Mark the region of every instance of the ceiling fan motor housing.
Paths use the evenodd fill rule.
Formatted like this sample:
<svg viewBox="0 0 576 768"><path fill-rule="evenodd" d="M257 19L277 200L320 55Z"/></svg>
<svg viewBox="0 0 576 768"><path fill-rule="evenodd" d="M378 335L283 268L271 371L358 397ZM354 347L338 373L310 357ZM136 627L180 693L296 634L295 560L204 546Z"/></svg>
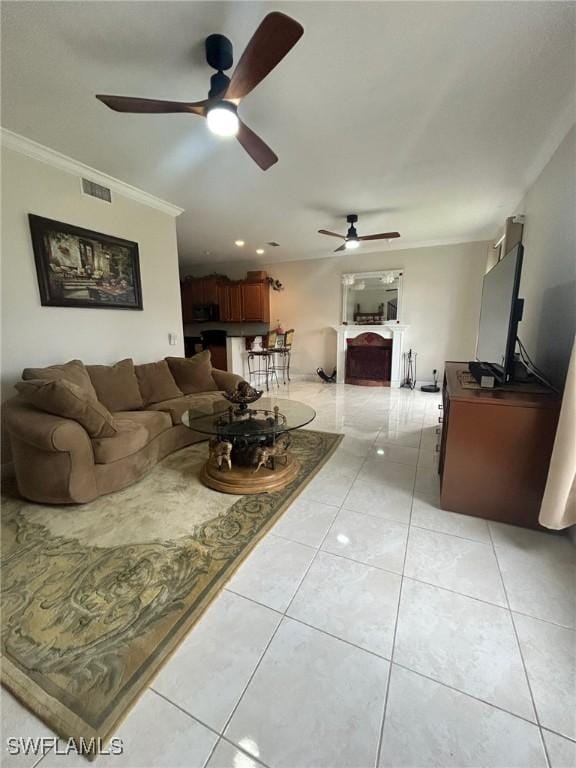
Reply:
<svg viewBox="0 0 576 768"><path fill-rule="evenodd" d="M223 35L219 34L212 34L207 37L205 42L206 60L210 67L219 71L224 71L230 69L233 64L233 47L231 41Z"/></svg>
<svg viewBox="0 0 576 768"><path fill-rule="evenodd" d="M230 82L230 78L224 74L224 70L230 69L233 64L233 49L231 41L223 35L217 34L212 34L206 38L205 45L207 64L218 71L211 76L210 85L209 98L216 98L226 91Z"/></svg>

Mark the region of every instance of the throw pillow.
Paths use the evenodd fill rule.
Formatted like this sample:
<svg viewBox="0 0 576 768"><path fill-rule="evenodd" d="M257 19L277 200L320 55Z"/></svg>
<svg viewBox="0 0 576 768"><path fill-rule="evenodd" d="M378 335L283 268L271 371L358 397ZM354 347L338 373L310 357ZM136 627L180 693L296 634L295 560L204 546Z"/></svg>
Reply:
<svg viewBox="0 0 576 768"><path fill-rule="evenodd" d="M75 384L65 379L53 380L28 380L19 382L15 385L18 392L23 396L25 400L39 409L52 414L76 421L81 424L92 438L113 437L117 432L112 415L99 401L87 395L85 391Z"/></svg>
<svg viewBox="0 0 576 768"><path fill-rule="evenodd" d="M176 383L165 360L157 362L135 366L135 371L139 386L140 391L145 405L152 404L180 397L184 394L179 388Z"/></svg>
<svg viewBox="0 0 576 768"><path fill-rule="evenodd" d="M101 365L91 365L86 367L97 395L98 400L112 412L119 411L140 410L144 404L140 392L134 368L133 359L125 359L111 366Z"/></svg>
<svg viewBox="0 0 576 768"><path fill-rule="evenodd" d="M185 358L167 357L166 359L176 383L184 394L193 394L201 392L214 391L218 389L212 375L212 368L210 352L209 349L197 354L191 358Z"/></svg>
<svg viewBox="0 0 576 768"><path fill-rule="evenodd" d="M22 373L22 380L50 380L65 379L78 386L94 399L97 399L97 394L94 388L87 370L81 360L76 359L61 365L54 365L42 368L25 368Z"/></svg>

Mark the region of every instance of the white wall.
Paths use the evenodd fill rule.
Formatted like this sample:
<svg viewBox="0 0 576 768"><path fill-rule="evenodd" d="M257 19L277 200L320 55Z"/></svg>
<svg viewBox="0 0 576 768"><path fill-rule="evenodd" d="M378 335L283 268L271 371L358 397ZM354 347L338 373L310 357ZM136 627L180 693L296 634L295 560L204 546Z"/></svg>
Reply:
<svg viewBox="0 0 576 768"><path fill-rule="evenodd" d="M41 366L79 358L88 363L111 363L125 357L133 357L136 362L155 361L167 355L183 353L182 330L175 220L171 215L114 192L112 205L81 194L79 177L14 151L3 149L2 158L2 400L13 394L12 386L25 366ZM28 212L138 242L144 311L41 307L28 220ZM170 347L167 335L172 331L179 333L178 345Z"/></svg>
<svg viewBox="0 0 576 768"><path fill-rule="evenodd" d="M418 380L431 380L433 367L442 372L445 360L469 360L474 358L482 284L487 255L488 242L470 243L364 254L357 251L322 259L284 262L258 266L286 286L282 292L271 291L271 325L279 319L285 329L293 327L296 333L293 351L293 372L313 375L318 365L330 370L336 361L336 334L333 328L341 321L341 273L395 269L403 269L404 277L401 321L411 325L405 335L405 349L412 347L418 354ZM206 274L214 269L233 278L243 276L251 264L218 264L181 268L183 274Z"/></svg>
<svg viewBox="0 0 576 768"><path fill-rule="evenodd" d="M531 186L515 212L526 215L523 237L525 251L520 294L525 300L524 320L519 324L519 335L536 364L556 386L562 387L565 379L576 328L576 125L565 138L535 182Z"/></svg>

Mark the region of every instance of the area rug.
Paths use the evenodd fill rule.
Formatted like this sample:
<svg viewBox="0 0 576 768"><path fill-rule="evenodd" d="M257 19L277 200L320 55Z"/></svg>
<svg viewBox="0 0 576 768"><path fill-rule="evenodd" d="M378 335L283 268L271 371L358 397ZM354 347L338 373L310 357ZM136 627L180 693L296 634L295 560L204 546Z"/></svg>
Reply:
<svg viewBox="0 0 576 768"><path fill-rule="evenodd" d="M2 502L2 683L63 739L106 740L114 734L121 720L252 548L303 489L337 447L342 435L301 429L293 433L291 449L303 465L297 478L282 491L254 496L233 496L206 489L197 478L208 451L205 443L190 446L167 457L138 484L85 505L45 506L22 501L14 490L5 487Z"/></svg>

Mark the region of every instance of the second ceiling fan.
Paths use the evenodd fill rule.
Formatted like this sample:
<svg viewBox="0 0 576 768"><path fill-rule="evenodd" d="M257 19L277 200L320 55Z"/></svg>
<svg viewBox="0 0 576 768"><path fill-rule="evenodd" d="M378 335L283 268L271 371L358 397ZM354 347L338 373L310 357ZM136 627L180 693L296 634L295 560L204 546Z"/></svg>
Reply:
<svg viewBox="0 0 576 768"><path fill-rule="evenodd" d="M345 242L333 252L339 252L345 250L351 250L359 247L360 243L364 241L387 240L401 237L399 232L391 232L360 236L358 234L355 225L358 220L358 214L349 214L346 218L349 225L346 235L342 235L323 229L319 229L317 233L339 238Z"/></svg>
<svg viewBox="0 0 576 768"><path fill-rule="evenodd" d="M206 56L208 64L218 71L211 77L211 87L207 99L195 102L180 102L99 94L95 97L115 111L129 113L188 113L205 117L212 132L222 136L235 136L246 151L262 170L266 170L279 159L263 140L242 122L237 113L240 100L250 93L279 63L303 35L303 27L295 20L280 12L272 12L265 17L251 38L230 79L224 72L232 67L233 61L232 43L224 35L214 34L206 38Z"/></svg>

